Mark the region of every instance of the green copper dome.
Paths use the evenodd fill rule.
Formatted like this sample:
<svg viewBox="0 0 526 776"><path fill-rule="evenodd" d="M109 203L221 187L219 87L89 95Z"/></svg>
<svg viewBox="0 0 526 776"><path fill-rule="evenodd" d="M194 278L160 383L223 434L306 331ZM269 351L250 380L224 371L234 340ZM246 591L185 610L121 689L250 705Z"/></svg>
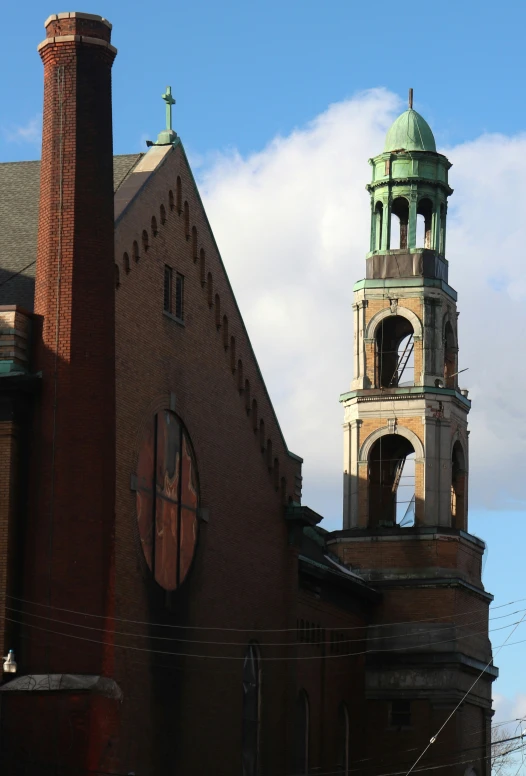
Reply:
<svg viewBox="0 0 526 776"><path fill-rule="evenodd" d="M384 150L386 152L399 150L414 151L429 151L436 152L436 146L434 137L431 129L422 116L413 109L409 109L400 115L392 125L387 134Z"/></svg>

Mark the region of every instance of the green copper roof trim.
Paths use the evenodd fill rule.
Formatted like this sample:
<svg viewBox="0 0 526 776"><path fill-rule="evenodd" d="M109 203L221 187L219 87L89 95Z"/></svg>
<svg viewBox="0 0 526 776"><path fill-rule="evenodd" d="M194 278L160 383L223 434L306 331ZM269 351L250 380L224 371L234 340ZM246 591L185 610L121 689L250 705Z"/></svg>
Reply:
<svg viewBox="0 0 526 776"><path fill-rule="evenodd" d="M447 388L440 388L432 386L412 386L410 387L399 387L382 392L381 389L360 389L347 392L340 395L339 402L342 403L354 398L365 397L370 399L389 400L396 396L420 396L424 394L428 394L453 396L469 409L471 406L471 401L455 389ZM377 391L377 397L372 393Z"/></svg>
<svg viewBox="0 0 526 776"><path fill-rule="evenodd" d="M436 152L436 143L431 129L423 117L412 109L408 109L398 117L392 125L387 134L384 148L384 152L401 150L412 151L423 151Z"/></svg>
<svg viewBox="0 0 526 776"><path fill-rule="evenodd" d="M457 293L453 288L443 281L439 279L416 277L410 277L408 278L368 279L363 279L355 283L353 287L354 293L363 289L383 288L388 289L404 287L432 287L440 289L456 302L458 297Z"/></svg>

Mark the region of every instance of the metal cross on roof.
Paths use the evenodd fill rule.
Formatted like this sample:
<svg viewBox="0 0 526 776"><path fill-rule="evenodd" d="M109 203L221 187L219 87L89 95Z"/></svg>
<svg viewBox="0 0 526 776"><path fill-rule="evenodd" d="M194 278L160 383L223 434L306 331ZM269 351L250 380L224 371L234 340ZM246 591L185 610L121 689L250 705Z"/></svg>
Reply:
<svg viewBox="0 0 526 776"><path fill-rule="evenodd" d="M166 104L166 130L172 130L172 107L176 102L172 95L171 86L167 86L165 92L162 97Z"/></svg>

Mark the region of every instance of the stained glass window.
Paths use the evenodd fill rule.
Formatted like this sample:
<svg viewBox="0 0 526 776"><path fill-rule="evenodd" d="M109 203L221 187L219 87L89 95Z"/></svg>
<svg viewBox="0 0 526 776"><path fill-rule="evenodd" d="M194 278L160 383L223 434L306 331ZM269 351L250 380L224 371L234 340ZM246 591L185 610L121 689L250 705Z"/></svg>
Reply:
<svg viewBox="0 0 526 776"><path fill-rule="evenodd" d="M199 499L197 471L193 449L187 432L179 418L173 412L163 411L155 414L153 424L144 437L140 451L137 476L137 517L140 537L145 559L157 583L167 591L174 591L183 582L188 572L194 555L197 537L197 512Z"/></svg>

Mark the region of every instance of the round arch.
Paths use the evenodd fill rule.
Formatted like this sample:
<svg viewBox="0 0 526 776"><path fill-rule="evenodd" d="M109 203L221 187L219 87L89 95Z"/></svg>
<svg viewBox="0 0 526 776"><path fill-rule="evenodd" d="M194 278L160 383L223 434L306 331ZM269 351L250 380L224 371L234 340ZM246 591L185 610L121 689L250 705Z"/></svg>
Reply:
<svg viewBox="0 0 526 776"><path fill-rule="evenodd" d="M398 425L394 431L387 426L374 430L364 441L360 449L358 462L367 462L368 460L370 451L374 443L383 436L390 435L394 433L404 437L411 443L415 452L416 461L423 460L425 456L423 444L417 435L409 429Z"/></svg>
<svg viewBox="0 0 526 776"><path fill-rule="evenodd" d="M414 312L407 308L398 305L396 308L396 315L406 318L411 324L413 328L413 336L416 338L422 338L422 324L419 318ZM374 315L369 322L366 331L366 339L373 339L376 333L376 329L383 319L393 315L391 308L385 308Z"/></svg>
<svg viewBox="0 0 526 776"><path fill-rule="evenodd" d="M458 442L461 448L465 464L467 470L468 455L467 457L467 441L458 429L453 435L451 441L451 456L457 442Z"/></svg>

